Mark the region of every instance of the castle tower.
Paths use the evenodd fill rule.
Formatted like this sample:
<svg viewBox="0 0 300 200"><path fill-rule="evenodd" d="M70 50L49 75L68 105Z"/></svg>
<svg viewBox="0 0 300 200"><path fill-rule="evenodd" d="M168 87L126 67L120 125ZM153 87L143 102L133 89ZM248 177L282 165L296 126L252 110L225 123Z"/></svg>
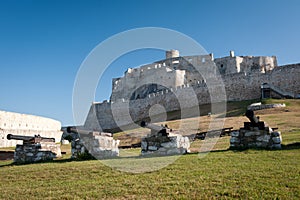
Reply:
<svg viewBox="0 0 300 200"><path fill-rule="evenodd" d="M179 55L180 55L178 50L168 50L170 51L166 51L166 59L179 57Z"/></svg>

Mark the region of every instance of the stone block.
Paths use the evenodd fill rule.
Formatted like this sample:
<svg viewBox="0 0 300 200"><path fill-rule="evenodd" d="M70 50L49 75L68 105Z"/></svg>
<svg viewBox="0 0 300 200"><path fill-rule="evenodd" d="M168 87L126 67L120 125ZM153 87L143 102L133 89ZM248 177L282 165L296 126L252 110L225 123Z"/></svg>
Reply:
<svg viewBox="0 0 300 200"><path fill-rule="evenodd" d="M270 135L264 135L257 137L256 140L262 142L267 142L268 143L270 139Z"/></svg>
<svg viewBox="0 0 300 200"><path fill-rule="evenodd" d="M258 131L249 131L245 132L244 136L247 137L253 136L260 135L260 132Z"/></svg>
<svg viewBox="0 0 300 200"><path fill-rule="evenodd" d="M154 146L148 146L148 150L153 151L159 150L158 149L158 147Z"/></svg>
<svg viewBox="0 0 300 200"><path fill-rule="evenodd" d="M281 149L281 144L274 144L270 147L273 149Z"/></svg>
<svg viewBox="0 0 300 200"><path fill-rule="evenodd" d="M240 139L236 137L233 137L233 135L230 139L230 143L232 144L233 143L240 143Z"/></svg>
<svg viewBox="0 0 300 200"><path fill-rule="evenodd" d="M272 140L274 144L281 144L282 140L281 141L281 137L273 137Z"/></svg>
<svg viewBox="0 0 300 200"><path fill-rule="evenodd" d="M142 140L141 143L141 147L142 151L145 150L147 150L147 142Z"/></svg>
<svg viewBox="0 0 300 200"><path fill-rule="evenodd" d="M28 157L32 157L34 154L30 152L28 153L26 153L27 158Z"/></svg>
<svg viewBox="0 0 300 200"><path fill-rule="evenodd" d="M233 131L229 134L233 137L238 137L240 135L239 132L240 131Z"/></svg>
<svg viewBox="0 0 300 200"><path fill-rule="evenodd" d="M173 149L169 149L167 152L168 155L179 154L181 154L182 153L180 149L174 148Z"/></svg>
<svg viewBox="0 0 300 200"><path fill-rule="evenodd" d="M263 143L261 142L256 142L256 147L260 148L264 147Z"/></svg>
<svg viewBox="0 0 300 200"><path fill-rule="evenodd" d="M280 137L281 135L282 134L278 131L273 131L271 134L272 137Z"/></svg>

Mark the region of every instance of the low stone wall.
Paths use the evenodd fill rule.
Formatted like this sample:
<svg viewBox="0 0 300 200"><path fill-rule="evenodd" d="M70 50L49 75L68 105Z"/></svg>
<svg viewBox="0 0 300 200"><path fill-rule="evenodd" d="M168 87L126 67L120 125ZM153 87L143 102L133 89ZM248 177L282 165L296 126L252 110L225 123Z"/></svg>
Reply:
<svg viewBox="0 0 300 200"><path fill-rule="evenodd" d="M235 131L231 132L230 144L230 148L235 149L255 148L276 149L281 149L281 144L282 140L281 133L278 131L274 131L270 128L265 126L265 130L260 130L259 131L257 127L255 127L251 129L253 130L247 130L243 128L242 127L239 131Z"/></svg>
<svg viewBox="0 0 300 200"><path fill-rule="evenodd" d="M35 144L31 144L17 145L15 150L14 157L14 161L17 163L28 163L40 161L47 161L52 160L57 157L61 157L61 152L60 145L52 142L40 142L42 143Z"/></svg>
<svg viewBox="0 0 300 200"><path fill-rule="evenodd" d="M252 111L265 109L276 108L282 108L287 106L284 104L268 104L254 103L256 104L252 104L247 107L248 110L254 110Z"/></svg>
<svg viewBox="0 0 300 200"><path fill-rule="evenodd" d="M119 151L118 146L120 141L118 140L114 140L113 137L109 136L110 133L106 133L92 132L92 133L85 136L81 135L79 136L81 137L76 139L71 142L72 151L71 149L72 154L72 158L78 158L82 155L86 153L90 154L94 157L98 159L101 159L114 157L119 156Z"/></svg>
<svg viewBox="0 0 300 200"><path fill-rule="evenodd" d="M189 147L190 149L190 142L188 137L185 137L179 134L174 133L170 133L169 136L149 136L142 138L141 145L141 154L144 155L152 154L163 155L181 154L185 153L190 152Z"/></svg>

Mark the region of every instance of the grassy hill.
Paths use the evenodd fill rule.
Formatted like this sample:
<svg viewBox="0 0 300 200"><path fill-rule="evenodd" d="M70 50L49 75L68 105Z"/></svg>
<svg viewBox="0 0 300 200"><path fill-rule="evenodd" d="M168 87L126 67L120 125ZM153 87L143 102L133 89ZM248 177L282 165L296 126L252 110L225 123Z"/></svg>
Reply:
<svg viewBox="0 0 300 200"><path fill-rule="evenodd" d="M14 165L9 161L0 161L0 199L154 199L262 199L300 199L300 100L267 100L273 102L286 103L286 108L264 110L255 112L272 127L278 127L282 133L283 141L283 150L254 150L236 151L228 150L229 144L229 137L223 137L219 139L211 152L202 156L196 152L204 141L197 140L191 145L194 153L176 157L169 157L147 158L153 160L140 159L133 157L125 162L129 171L138 167L151 168L151 164L174 158L174 162L159 170L147 173L131 173L119 171L106 166L126 158L107 160L102 162L97 160L83 161L71 161L66 157L50 163L40 163L24 165ZM248 120L237 111L225 120L225 126L232 126L236 129L243 125L243 121ZM175 129L179 122L188 125L198 118L192 118L179 121L175 120L167 123ZM209 120L208 116L201 116L200 121L201 129L206 130ZM139 149L129 149L121 151L121 155L135 155L139 154ZM120 133L119 137L131 133ZM199 130L190 130L185 131L195 132Z"/></svg>

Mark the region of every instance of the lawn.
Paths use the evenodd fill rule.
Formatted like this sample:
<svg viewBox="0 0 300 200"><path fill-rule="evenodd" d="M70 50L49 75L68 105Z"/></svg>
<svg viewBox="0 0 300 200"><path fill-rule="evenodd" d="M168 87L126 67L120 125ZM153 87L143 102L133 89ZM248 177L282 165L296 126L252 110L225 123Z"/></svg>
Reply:
<svg viewBox="0 0 300 200"><path fill-rule="evenodd" d="M277 127L282 131L283 145L283 150L254 150L236 151L228 150L229 144L229 137L220 138L212 151L204 156L198 153L192 153L178 157L170 156L166 157L148 158L131 157L101 161L96 160L84 161L72 161L66 158L47 163L41 163L22 165L14 165L9 161L0 161L0 199L237 199L300 199L300 131L299 100L285 100L289 103L286 109L262 111L258 112L262 120L266 121L273 127ZM146 173L132 173L116 170L120 167L125 167L127 171L138 172L138 167L151 168L153 163L160 163L169 160L173 161L169 165L158 170ZM229 125L235 121L247 120L244 116L231 117L226 120L225 125ZM121 155L138 155L139 149L130 149L121 151ZM192 148L196 151L203 142L199 140L192 143ZM113 168L106 166L113 164ZM238 123L236 127L243 125Z"/></svg>

